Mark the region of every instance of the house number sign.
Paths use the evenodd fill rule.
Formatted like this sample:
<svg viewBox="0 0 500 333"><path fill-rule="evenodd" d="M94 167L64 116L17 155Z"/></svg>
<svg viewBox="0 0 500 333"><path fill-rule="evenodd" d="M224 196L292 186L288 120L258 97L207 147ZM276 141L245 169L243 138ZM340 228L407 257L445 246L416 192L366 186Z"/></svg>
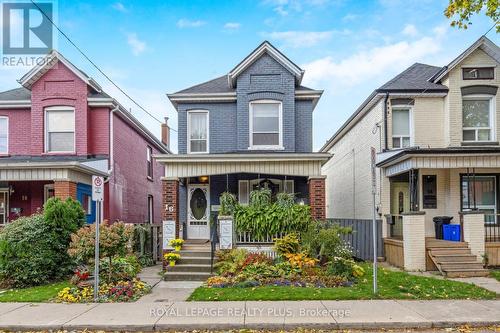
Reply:
<svg viewBox="0 0 500 333"><path fill-rule="evenodd" d="M176 225L174 220L167 220L162 222L163 232L163 242L162 246L163 250L169 249L173 249L172 248L169 244L171 239L172 240L176 238L175 237Z"/></svg>

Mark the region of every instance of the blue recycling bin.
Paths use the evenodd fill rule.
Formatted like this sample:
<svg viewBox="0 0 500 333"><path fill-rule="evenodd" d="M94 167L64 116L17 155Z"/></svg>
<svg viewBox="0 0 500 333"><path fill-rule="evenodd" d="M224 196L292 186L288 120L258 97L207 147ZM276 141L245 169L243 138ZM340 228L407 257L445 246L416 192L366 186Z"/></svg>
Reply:
<svg viewBox="0 0 500 333"><path fill-rule="evenodd" d="M460 241L460 225L456 224L449 224L447 225L443 225L443 239L445 240L452 241L456 241L456 242Z"/></svg>

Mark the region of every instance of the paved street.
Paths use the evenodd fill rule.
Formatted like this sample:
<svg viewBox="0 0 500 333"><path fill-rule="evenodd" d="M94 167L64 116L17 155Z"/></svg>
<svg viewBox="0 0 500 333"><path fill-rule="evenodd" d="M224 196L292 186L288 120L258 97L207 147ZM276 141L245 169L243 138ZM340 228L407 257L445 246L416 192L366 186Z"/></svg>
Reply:
<svg viewBox="0 0 500 333"><path fill-rule="evenodd" d="M271 302L147 302L103 304L47 304L5 303L0 304L0 330L62 330L124 330L131 331L215 329L219 330L248 328L253 329L291 329L301 327L331 329L375 329L389 328L393 329L414 328L424 329L449 327L467 324L473 326L489 326L500 325L500 301L471 301L467 300L453 301L408 301L375 300L371 301L313 301L293 302L289 301Z"/></svg>

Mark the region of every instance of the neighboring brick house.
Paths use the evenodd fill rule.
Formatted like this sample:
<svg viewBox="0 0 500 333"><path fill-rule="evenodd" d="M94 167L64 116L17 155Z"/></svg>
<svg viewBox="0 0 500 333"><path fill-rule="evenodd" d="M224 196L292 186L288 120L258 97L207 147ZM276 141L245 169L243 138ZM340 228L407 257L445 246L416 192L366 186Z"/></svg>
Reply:
<svg viewBox="0 0 500 333"><path fill-rule="evenodd" d="M324 178L321 174L321 165L328 159L329 154L313 152L312 135L312 123L313 111L323 92L305 87L300 84L305 72L267 41L259 46L226 75L168 95L178 113L178 154L157 156L157 160L165 165L164 195L165 219L177 221L176 234L188 239L209 239L209 218L218 212L220 194L227 190L235 194L242 205L248 203L250 190L260 187L269 187L274 194L281 191L294 192L298 201L311 204L314 217L325 218L324 191Z"/></svg>
<svg viewBox="0 0 500 333"><path fill-rule="evenodd" d="M0 93L0 226L18 217L29 215L41 209L45 201L52 196L63 198L71 197L80 201L87 214L87 221L92 224L95 220L95 203L91 201L91 175L99 175L106 178L103 217L111 221L120 220L127 222L161 222L161 178L164 173L163 166L153 160L152 155L169 153L167 135L164 143L160 141L115 100L105 93L95 81L73 65L58 52L52 51L39 66L35 67L19 80L22 87ZM169 128L166 124L161 128L167 134Z"/></svg>
<svg viewBox="0 0 500 333"><path fill-rule="evenodd" d="M375 147L378 152L377 192L376 199L378 215L386 221L383 225L383 236L386 240L386 256L393 256L399 240L405 236L405 227L413 228L407 241L413 238L412 248L425 247L425 238L428 244L437 244L433 239L440 236L440 227L437 236L433 218L437 216L451 216L453 224L462 224L462 239L467 241L477 260L487 251L491 263L500 264L500 117L498 88L500 84L500 48L494 42L483 36L445 67L439 67L416 63L373 92L320 150L334 155L322 168L326 178L327 217L370 219L373 212L371 197L370 147ZM425 250L414 252L422 256L417 261L410 257L410 250L405 247L404 266L416 269L432 268L433 256L425 256ZM485 219L475 219L475 230L480 233L483 243L476 252L471 236L468 220L472 218L470 212L482 212ZM417 214L407 218L409 222L404 221L406 213ZM437 266L440 270L450 266ZM401 257L398 265L403 266Z"/></svg>

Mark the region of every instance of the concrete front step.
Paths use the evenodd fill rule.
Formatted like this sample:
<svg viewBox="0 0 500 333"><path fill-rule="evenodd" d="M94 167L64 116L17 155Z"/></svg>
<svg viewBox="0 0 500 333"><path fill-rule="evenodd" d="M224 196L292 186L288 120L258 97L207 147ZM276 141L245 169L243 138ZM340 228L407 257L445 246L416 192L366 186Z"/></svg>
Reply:
<svg viewBox="0 0 500 333"><path fill-rule="evenodd" d="M208 271L208 273L202 272L174 272L168 271L164 273L164 280L167 281L204 281L208 279L211 275Z"/></svg>
<svg viewBox="0 0 500 333"><path fill-rule="evenodd" d="M210 265L211 263L211 258L209 257L182 257L181 255L181 259L177 263L182 265L185 264L191 264L206 265Z"/></svg>
<svg viewBox="0 0 500 333"><path fill-rule="evenodd" d="M485 277L489 276L489 271L485 269L459 269L457 270L449 270L445 272L446 276L447 277L451 278L462 277Z"/></svg>
<svg viewBox="0 0 500 333"><path fill-rule="evenodd" d="M178 253L182 256L180 257L206 257L210 258L211 256L211 252L209 251L202 251L204 252L198 251L186 250L182 250Z"/></svg>
<svg viewBox="0 0 500 333"><path fill-rule="evenodd" d="M176 265L172 267L168 267L167 270L169 272L201 272L210 273L211 271L211 266L206 264L176 264Z"/></svg>

